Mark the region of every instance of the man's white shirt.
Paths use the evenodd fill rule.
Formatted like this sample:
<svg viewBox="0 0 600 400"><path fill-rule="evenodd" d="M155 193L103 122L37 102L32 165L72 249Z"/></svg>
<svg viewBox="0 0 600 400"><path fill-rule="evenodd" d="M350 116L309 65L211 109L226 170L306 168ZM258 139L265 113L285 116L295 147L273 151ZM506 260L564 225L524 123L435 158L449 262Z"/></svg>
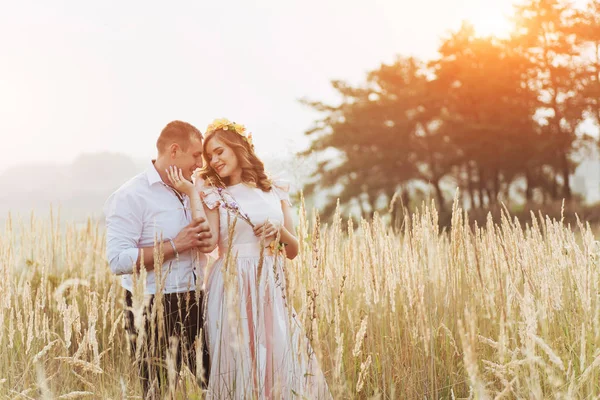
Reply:
<svg viewBox="0 0 600 400"><path fill-rule="evenodd" d="M107 257L111 270L118 275L122 275L122 286L132 292L133 285L132 274L141 247L153 247L156 243L169 239L174 239L181 230L191 222L191 213L188 197L184 195L181 200L173 189L163 182L152 162L146 170L125 183L108 198L104 206L104 213L106 217L106 235ZM195 279L203 280L203 273L207 260L206 255L200 252L198 258L194 255L195 250L179 251L179 257L168 260L162 265L163 293L185 292L195 290ZM154 294L156 290L156 279L154 271L148 271L145 294ZM168 241L162 246L171 246Z"/></svg>

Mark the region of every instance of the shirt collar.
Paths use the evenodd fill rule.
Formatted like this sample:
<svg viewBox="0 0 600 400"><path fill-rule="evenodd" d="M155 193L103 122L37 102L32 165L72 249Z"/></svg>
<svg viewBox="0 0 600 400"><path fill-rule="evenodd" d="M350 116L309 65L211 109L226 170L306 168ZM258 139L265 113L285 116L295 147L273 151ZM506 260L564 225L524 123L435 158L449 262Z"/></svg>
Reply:
<svg viewBox="0 0 600 400"><path fill-rule="evenodd" d="M154 164L155 160L151 160L150 164L147 169L146 173L148 180L149 185L151 186L159 182L163 182Z"/></svg>

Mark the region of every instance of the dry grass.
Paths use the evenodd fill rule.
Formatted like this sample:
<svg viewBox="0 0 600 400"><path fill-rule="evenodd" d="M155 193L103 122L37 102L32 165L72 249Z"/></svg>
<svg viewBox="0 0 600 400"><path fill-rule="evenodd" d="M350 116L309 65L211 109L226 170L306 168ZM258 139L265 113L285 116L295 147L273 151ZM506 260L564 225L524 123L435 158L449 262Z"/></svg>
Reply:
<svg viewBox="0 0 600 400"><path fill-rule="evenodd" d="M587 398L600 396L600 246L589 227L580 225L575 232L556 221L534 219L530 227L504 217L502 222L471 230L462 212L455 208L451 230L440 234L436 211L426 207L406 221L400 235L393 234L377 217L372 223L363 221L359 227L348 226L337 216L331 226L321 226L317 217L307 218L302 209L298 231L301 241L300 255L285 267L289 276L288 293L320 359L335 398L563 398ZM58 218L17 222L10 219L0 241L0 398L121 398L140 395L139 383L129 357L122 325L123 293L116 278L110 274L104 255L104 233L98 224L90 222L81 230L69 225L63 230ZM184 372L185 385L179 385L174 398L202 398L192 378Z"/></svg>

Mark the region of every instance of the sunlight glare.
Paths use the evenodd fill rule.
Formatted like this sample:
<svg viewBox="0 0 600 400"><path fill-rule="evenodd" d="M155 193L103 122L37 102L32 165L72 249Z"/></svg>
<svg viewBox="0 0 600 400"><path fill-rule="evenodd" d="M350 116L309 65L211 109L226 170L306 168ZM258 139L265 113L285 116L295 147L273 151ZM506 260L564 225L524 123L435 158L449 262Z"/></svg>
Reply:
<svg viewBox="0 0 600 400"><path fill-rule="evenodd" d="M512 24L508 17L511 14L512 6L511 2L507 1L497 5L496 7L474 7L469 9L465 18L468 22L472 24L477 34L482 37L493 36L503 38L509 37L512 29ZM499 5L503 4L503 8Z"/></svg>

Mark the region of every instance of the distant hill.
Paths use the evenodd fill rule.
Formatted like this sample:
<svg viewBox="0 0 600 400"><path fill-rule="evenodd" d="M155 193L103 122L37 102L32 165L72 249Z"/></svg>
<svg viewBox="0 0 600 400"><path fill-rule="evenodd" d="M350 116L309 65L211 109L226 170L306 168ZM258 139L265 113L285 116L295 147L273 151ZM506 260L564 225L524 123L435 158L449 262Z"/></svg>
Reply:
<svg viewBox="0 0 600 400"><path fill-rule="evenodd" d="M102 217L102 207L107 197L124 182L146 168L148 160L136 160L124 154L110 153L92 153L81 155L70 164L28 164L9 168L0 174L0 225L4 222L10 210L13 215L29 216L33 209L38 216L47 216L51 204L56 209L60 207L62 221L83 221L89 216ZM301 159L290 156L276 155L264 160L267 170L278 176L282 174L292 182L292 190L299 191L316 162L311 159ZM593 156L583 161L577 169L573 178L573 190L585 197L588 204L600 202L600 160L596 153ZM307 205L310 211L312 204L323 204L325 193L309 201Z"/></svg>
<svg viewBox="0 0 600 400"><path fill-rule="evenodd" d="M146 166L125 155L112 153L96 153L81 155L70 164L33 164L12 167L0 174L0 220L5 219L9 211L14 215L19 214L23 216L29 215L33 209L38 214L46 214L50 208L50 204L57 209L60 205L61 214L64 220L81 220L90 215L100 215L102 211L102 206L106 198L127 179L143 170Z"/></svg>

